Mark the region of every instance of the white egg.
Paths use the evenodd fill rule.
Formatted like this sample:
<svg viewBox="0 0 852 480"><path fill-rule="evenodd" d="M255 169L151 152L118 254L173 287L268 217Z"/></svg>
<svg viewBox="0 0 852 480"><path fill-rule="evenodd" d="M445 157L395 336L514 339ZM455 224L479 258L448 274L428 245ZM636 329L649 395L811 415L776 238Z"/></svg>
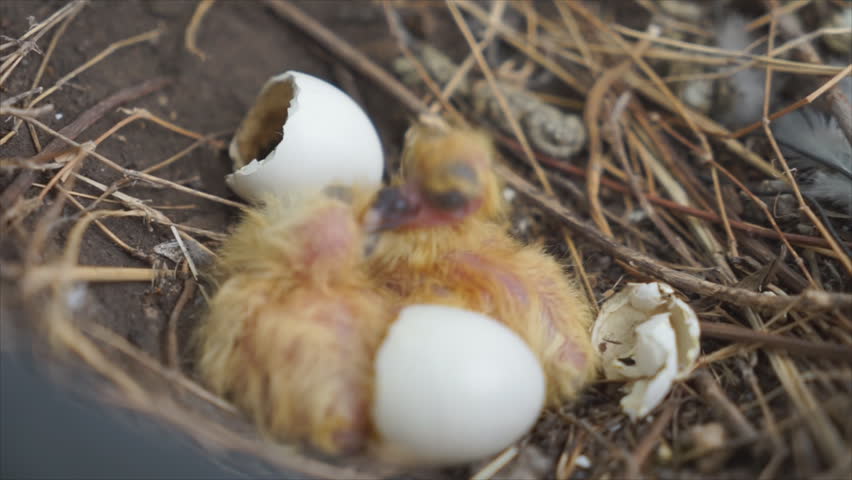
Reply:
<svg viewBox="0 0 852 480"><path fill-rule="evenodd" d="M430 305L413 305L403 309L379 350L375 363L375 391L373 411L375 425L385 449L401 462L435 465L451 465L480 459L496 454L519 439L533 426L544 404L546 381L538 360L523 340L511 330L486 315L453 307Z"/></svg>
<svg viewBox="0 0 852 480"><path fill-rule="evenodd" d="M351 97L331 84L305 73L290 71L269 80L239 127L228 151L238 169L225 180L232 190L246 200L257 201L269 194L284 197L300 193L317 191L331 184L358 185L373 188L381 184L384 162L381 144L377 131L366 114ZM276 147L264 160L256 159L276 143Z"/></svg>

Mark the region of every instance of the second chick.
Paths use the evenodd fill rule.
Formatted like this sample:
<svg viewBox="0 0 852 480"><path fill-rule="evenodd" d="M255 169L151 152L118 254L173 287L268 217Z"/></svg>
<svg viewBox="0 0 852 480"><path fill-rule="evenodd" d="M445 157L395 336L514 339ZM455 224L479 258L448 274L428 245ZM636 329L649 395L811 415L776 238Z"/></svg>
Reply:
<svg viewBox="0 0 852 480"><path fill-rule="evenodd" d="M548 403L553 406L574 398L596 373L596 355L590 340L592 313L584 295L556 261L538 246L524 246L509 236L500 221L505 208L500 192L501 185L492 169L496 154L490 141L484 134L465 128L451 128L421 124L409 131L402 161L403 176L391 186L381 191L365 219L370 229L383 232L381 240L369 260L372 276L405 303L430 303L450 305L483 312L501 321L523 337L538 357L548 378Z"/></svg>
<svg viewBox="0 0 852 480"><path fill-rule="evenodd" d="M271 198L263 208L247 210L245 217L223 246L215 274L220 283L198 335L199 371L211 388L251 414L259 427L278 439L303 440L329 454L357 453L366 447L370 433L369 415L372 387L372 360L391 313L387 302L363 270L363 236L354 205L322 194L285 205Z"/></svg>

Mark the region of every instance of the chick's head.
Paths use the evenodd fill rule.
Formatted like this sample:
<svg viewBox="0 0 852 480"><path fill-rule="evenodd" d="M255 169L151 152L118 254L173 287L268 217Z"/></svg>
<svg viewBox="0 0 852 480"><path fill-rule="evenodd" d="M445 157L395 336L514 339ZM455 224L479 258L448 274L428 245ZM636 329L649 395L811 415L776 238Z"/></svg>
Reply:
<svg viewBox="0 0 852 480"><path fill-rule="evenodd" d="M468 128L450 128L418 123L407 132L405 149L402 155L402 176L393 185L380 191L366 219L367 227L377 230L419 228L458 224L471 217L492 218L500 214L503 208L499 182L492 170L496 153L490 140L484 133Z"/></svg>
<svg viewBox="0 0 852 480"><path fill-rule="evenodd" d="M290 198L285 202L276 198L268 198L260 208L247 209L242 221L232 234L220 253L221 260L218 265L218 275L226 277L240 273L266 275L274 271L283 275L319 277L347 267L353 267L362 259L364 235L356 210L369 196L365 193L348 191L345 195L321 193L299 198Z"/></svg>

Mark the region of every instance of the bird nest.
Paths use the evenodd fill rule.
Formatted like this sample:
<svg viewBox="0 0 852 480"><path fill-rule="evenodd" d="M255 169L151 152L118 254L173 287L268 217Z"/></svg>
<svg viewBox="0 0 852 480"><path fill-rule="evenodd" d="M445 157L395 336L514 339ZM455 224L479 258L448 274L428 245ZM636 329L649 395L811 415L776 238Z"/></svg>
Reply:
<svg viewBox="0 0 852 480"><path fill-rule="evenodd" d="M412 475L485 478L726 477L849 477L852 436L852 322L850 205L840 195L817 188L841 177L852 131L848 86L851 66L830 62L833 49L848 49L850 26L843 24L845 2L697 2L435 3L403 0L379 4L265 2L247 7L211 1L107 4L76 2L4 2L4 35L0 81L3 90L0 175L3 351L31 350L35 361L50 372L83 372L98 378L98 396L131 411L169 423L217 457L239 451L265 463L264 472L294 471L314 477L354 478L399 475L403 472L363 459L334 459L264 439L231 404L209 392L195 374L189 340L211 291L203 272L242 206L225 187L227 141L265 78L293 67L333 80L366 107L381 133L393 173L403 133L413 115L431 110L466 119L491 131L504 159L498 169L512 207L512 234L524 241L540 241L572 271L598 305L628 282L656 280L671 284L698 313L703 336L698 366L648 417L633 421L620 409L621 382L596 381L573 404L545 411L529 435L494 459L468 466ZM840 148L813 153L794 134L776 135L772 123L806 108L833 120L810 123ZM232 468L257 473L260 467L239 463Z"/></svg>

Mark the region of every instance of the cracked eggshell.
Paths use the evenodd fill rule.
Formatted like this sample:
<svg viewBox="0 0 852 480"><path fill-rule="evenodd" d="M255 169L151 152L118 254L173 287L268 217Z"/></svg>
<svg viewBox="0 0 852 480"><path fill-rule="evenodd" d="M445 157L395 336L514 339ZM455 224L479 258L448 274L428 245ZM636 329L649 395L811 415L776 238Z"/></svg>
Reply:
<svg viewBox="0 0 852 480"><path fill-rule="evenodd" d="M629 380L628 393L621 401L622 408L634 419L643 417L661 402L670 389L673 382L686 377L692 371L700 349L700 331L697 316L689 306L674 295L674 290L669 285L655 282L642 284L631 283L623 290L604 303L593 328L592 339L599 351L606 378L616 380Z"/></svg>
<svg viewBox="0 0 852 480"><path fill-rule="evenodd" d="M373 403L374 424L380 438L380 456L393 463L429 465L452 465L478 460L498 453L522 437L534 424L544 404L546 387L544 374L535 355L518 335L500 323L480 313L453 307L433 305L412 305L403 309L379 350L375 362L375 389Z"/></svg>
<svg viewBox="0 0 852 480"><path fill-rule="evenodd" d="M296 193L318 191L331 184L354 185L375 189L381 184L384 162L381 143L377 131L365 113L352 98L331 84L305 73L288 71L271 79L266 83L232 139L229 150L236 171L226 177L226 182L232 190L245 200L258 201L270 194L283 198ZM258 161L267 152L266 157Z"/></svg>

